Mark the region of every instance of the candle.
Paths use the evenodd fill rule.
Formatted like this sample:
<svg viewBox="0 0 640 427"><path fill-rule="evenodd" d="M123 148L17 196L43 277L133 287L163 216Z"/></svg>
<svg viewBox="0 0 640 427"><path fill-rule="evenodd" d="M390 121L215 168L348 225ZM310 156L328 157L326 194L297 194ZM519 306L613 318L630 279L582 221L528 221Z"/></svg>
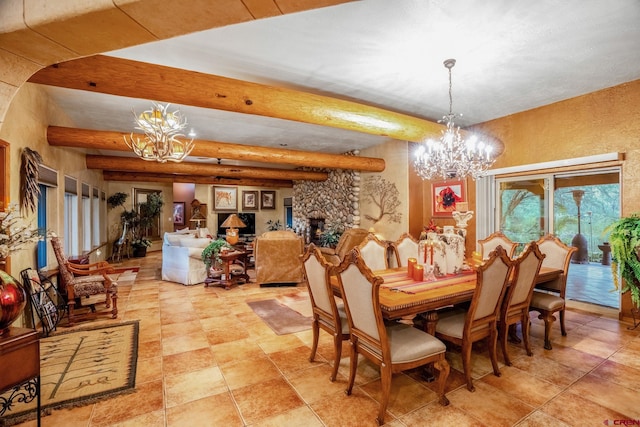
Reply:
<svg viewBox="0 0 640 427"><path fill-rule="evenodd" d="M409 277L413 277L413 275L414 269L417 264L417 262L416 258L408 258L408 275Z"/></svg>
<svg viewBox="0 0 640 427"><path fill-rule="evenodd" d="M424 279L424 267L421 265L416 265L413 270L413 279L416 281L423 281Z"/></svg>
<svg viewBox="0 0 640 427"><path fill-rule="evenodd" d="M433 265L434 263L434 252L433 245L431 245L430 248L430 264Z"/></svg>

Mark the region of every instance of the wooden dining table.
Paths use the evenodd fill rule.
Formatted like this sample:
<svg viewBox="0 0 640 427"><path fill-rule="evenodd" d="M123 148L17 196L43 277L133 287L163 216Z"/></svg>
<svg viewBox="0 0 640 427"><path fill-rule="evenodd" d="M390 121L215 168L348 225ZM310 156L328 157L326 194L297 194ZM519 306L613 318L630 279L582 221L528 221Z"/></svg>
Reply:
<svg viewBox="0 0 640 427"><path fill-rule="evenodd" d="M374 271L374 275L381 277L385 281L380 285L379 299L381 310L384 318L389 320L415 316L422 313L426 314L425 331L434 334L438 317L437 310L452 305L470 301L473 295L477 281L476 271L471 268L456 275L447 275L431 280L416 281L408 276L407 267L402 267L384 270ZM542 267L536 279L536 284L553 280L562 274L564 270ZM332 276L330 280L334 291L339 295L340 291L337 277Z"/></svg>

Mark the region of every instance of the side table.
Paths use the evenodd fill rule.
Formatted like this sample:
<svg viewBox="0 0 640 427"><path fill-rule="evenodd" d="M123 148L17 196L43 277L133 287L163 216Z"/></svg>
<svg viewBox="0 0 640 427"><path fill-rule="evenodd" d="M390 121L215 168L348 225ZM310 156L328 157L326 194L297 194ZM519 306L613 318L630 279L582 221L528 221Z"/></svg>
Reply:
<svg viewBox="0 0 640 427"><path fill-rule="evenodd" d="M218 257L222 260L224 268L224 274L220 279L208 277L205 281L205 287L212 286L224 286L227 291L230 287L238 283L241 278L247 283L250 279L249 275L246 273L247 259L247 252L239 250L232 251L234 252L220 253ZM237 260L242 263L243 267L242 273L231 275L230 265Z"/></svg>
<svg viewBox="0 0 640 427"><path fill-rule="evenodd" d="M40 370L39 333L33 329L18 328L10 327L7 332L0 337L0 366L2 370L0 377L0 392L12 391L10 396L0 407L0 417L4 416L14 401L31 402L35 397L37 401L37 426L40 427L41 423Z"/></svg>

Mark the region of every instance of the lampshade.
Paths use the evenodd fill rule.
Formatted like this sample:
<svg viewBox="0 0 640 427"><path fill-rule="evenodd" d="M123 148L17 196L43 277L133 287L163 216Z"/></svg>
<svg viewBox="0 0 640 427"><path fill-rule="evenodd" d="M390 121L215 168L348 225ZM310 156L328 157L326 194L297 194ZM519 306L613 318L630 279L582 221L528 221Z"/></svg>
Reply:
<svg viewBox="0 0 640 427"><path fill-rule="evenodd" d="M198 221L205 220L206 218L200 211L196 211L192 216L190 219L190 221Z"/></svg>
<svg viewBox="0 0 640 427"><path fill-rule="evenodd" d="M220 227L227 228L241 228L246 227L246 224L235 214L231 214L221 225Z"/></svg>

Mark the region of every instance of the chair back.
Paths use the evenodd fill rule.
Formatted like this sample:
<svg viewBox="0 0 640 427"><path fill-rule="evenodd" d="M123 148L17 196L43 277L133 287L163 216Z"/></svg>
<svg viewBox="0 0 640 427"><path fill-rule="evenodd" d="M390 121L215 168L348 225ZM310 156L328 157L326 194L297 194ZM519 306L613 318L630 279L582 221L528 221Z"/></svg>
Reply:
<svg viewBox="0 0 640 427"><path fill-rule="evenodd" d="M544 259L545 255L541 253L536 243L531 242L520 256L514 260L511 284L508 288L504 302L502 315L504 319L511 310L518 309L522 307L528 307L530 303L537 276Z"/></svg>
<svg viewBox="0 0 640 427"><path fill-rule="evenodd" d="M388 255L388 250L389 246L387 242L379 240L374 234L370 233L365 238L357 247L360 255L367 266L370 270L375 271L387 269L389 268Z"/></svg>
<svg viewBox="0 0 640 427"><path fill-rule="evenodd" d="M413 236L408 233L403 233L396 241L391 244L391 247L394 253L395 257L396 265L399 267L406 267L408 263L407 260L410 258L418 258L418 242Z"/></svg>
<svg viewBox="0 0 640 427"><path fill-rule="evenodd" d="M344 231L339 240L335 249L335 253L339 258L341 262L347 254L355 247L359 245L365 237L369 234L368 230L361 228L352 228Z"/></svg>
<svg viewBox="0 0 640 427"><path fill-rule="evenodd" d="M302 263L314 315L318 315L319 320L330 321L335 330L340 331L340 322L337 307L329 279L330 277L330 270L333 266L326 261L320 251L314 244L310 244L306 251L302 256Z"/></svg>
<svg viewBox="0 0 640 427"><path fill-rule="evenodd" d="M577 251L577 247L568 246L555 236L549 233L536 242L541 253L546 254L541 267L545 267L563 270L563 274L555 280L544 283L537 287L560 293L563 298L565 292L567 276L572 254Z"/></svg>
<svg viewBox="0 0 640 427"><path fill-rule="evenodd" d="M73 282L74 276L67 268L68 260L64 252L62 242L58 236L53 236L55 237L51 237L51 243L56 259L58 263L58 268L61 279L64 285L70 284Z"/></svg>
<svg viewBox="0 0 640 427"><path fill-rule="evenodd" d="M379 288L384 279L374 275L365 263L358 251L354 248L345 258L335 271L339 284L352 337L366 343L365 347L382 357L382 342L386 342L387 337L379 304Z"/></svg>
<svg viewBox="0 0 640 427"><path fill-rule="evenodd" d="M500 231L496 231L488 236L487 238L478 241L481 250L482 258L487 259L490 253L495 250L497 246L502 246L505 250L509 258L512 258L514 254L517 247L517 243L512 241L505 235Z"/></svg>
<svg viewBox="0 0 640 427"><path fill-rule="evenodd" d="M513 263L508 256L505 250L499 245L496 249L489 254L489 258L477 268L477 283L465 322L464 333L466 335L486 330L487 328L496 327L495 323L504 297Z"/></svg>

